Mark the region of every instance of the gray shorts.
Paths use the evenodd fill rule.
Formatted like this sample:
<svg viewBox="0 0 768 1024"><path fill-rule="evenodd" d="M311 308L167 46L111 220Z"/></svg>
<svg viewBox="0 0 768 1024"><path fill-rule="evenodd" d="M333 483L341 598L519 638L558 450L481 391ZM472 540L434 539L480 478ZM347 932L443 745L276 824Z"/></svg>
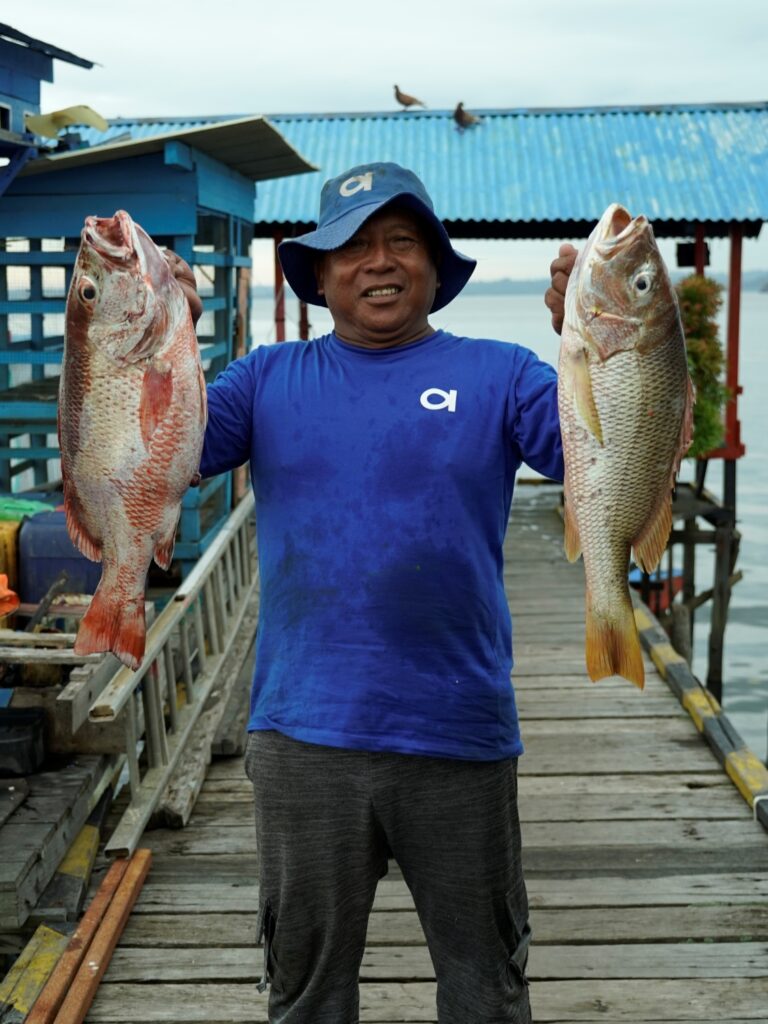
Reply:
<svg viewBox="0 0 768 1024"><path fill-rule="evenodd" d="M264 940L265 970L261 991L269 985L269 1024L356 1024L359 1020L359 975L369 916L378 880L386 874L390 855L396 860L411 891L435 969L439 1024L529 1024L531 1018L525 969L530 938L527 899L521 866L516 759L482 762L339 749L298 742L273 731L250 733L246 753L246 771L254 786L260 891L259 940Z"/></svg>

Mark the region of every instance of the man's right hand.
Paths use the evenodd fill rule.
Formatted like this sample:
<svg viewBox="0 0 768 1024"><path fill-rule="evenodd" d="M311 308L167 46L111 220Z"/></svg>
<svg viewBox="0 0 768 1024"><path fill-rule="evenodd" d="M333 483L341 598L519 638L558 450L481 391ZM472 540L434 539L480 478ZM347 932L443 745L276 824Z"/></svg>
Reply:
<svg viewBox="0 0 768 1024"><path fill-rule="evenodd" d="M165 249L164 255L171 271L181 287L187 299L194 324L196 324L203 312L203 304L197 291L196 281L193 270L184 259L170 249Z"/></svg>
<svg viewBox="0 0 768 1024"><path fill-rule="evenodd" d="M556 333L561 334L563 325L565 305L565 295L570 274L573 268L578 253L576 249L568 243L560 245L558 257L550 265L551 284L545 293L544 300L546 305L550 311L552 326Z"/></svg>

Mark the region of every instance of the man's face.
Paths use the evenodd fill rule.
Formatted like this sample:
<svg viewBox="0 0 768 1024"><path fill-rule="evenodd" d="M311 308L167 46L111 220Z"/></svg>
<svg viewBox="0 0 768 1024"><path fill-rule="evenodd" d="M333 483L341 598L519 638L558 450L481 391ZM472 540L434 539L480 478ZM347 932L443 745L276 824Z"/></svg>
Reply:
<svg viewBox="0 0 768 1024"><path fill-rule="evenodd" d="M371 217L343 247L323 255L317 266L318 291L324 295L334 321L336 333L345 341L367 348L393 347L416 340L431 332L427 317L433 303L438 282L436 269L425 230L418 218L406 210L389 207Z"/></svg>

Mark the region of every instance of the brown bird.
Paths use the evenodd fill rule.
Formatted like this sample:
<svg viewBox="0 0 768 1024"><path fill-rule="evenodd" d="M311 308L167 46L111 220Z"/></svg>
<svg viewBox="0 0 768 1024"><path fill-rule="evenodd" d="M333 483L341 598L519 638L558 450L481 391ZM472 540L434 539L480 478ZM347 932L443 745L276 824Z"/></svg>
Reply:
<svg viewBox="0 0 768 1024"><path fill-rule="evenodd" d="M413 106L427 107L425 103L413 96L401 91L397 85L394 85L394 91L395 97L398 103L402 105L403 110Z"/></svg>
<svg viewBox="0 0 768 1024"><path fill-rule="evenodd" d="M482 119L464 109L463 102L459 102L456 107L453 116L458 128L462 131L467 128L475 126L481 123Z"/></svg>

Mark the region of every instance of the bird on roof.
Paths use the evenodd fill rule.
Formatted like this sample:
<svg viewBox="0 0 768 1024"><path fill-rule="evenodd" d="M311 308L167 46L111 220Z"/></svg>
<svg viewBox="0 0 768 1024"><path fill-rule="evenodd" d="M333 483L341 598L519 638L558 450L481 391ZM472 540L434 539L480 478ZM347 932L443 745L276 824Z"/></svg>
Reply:
<svg viewBox="0 0 768 1024"><path fill-rule="evenodd" d="M395 97L398 103L402 105L403 111L413 106L427 107L425 103L413 96L401 91L397 85L394 85L394 91Z"/></svg>
<svg viewBox="0 0 768 1024"><path fill-rule="evenodd" d="M109 126L107 121L99 114L89 106L81 104L62 109L46 114L25 114L25 128L34 134L49 138L57 138L60 130L75 125L86 125L97 129L102 132L107 130Z"/></svg>
<svg viewBox="0 0 768 1024"><path fill-rule="evenodd" d="M473 127L483 122L481 118L465 110L463 102L459 101L454 111L453 117L460 131L470 127Z"/></svg>

